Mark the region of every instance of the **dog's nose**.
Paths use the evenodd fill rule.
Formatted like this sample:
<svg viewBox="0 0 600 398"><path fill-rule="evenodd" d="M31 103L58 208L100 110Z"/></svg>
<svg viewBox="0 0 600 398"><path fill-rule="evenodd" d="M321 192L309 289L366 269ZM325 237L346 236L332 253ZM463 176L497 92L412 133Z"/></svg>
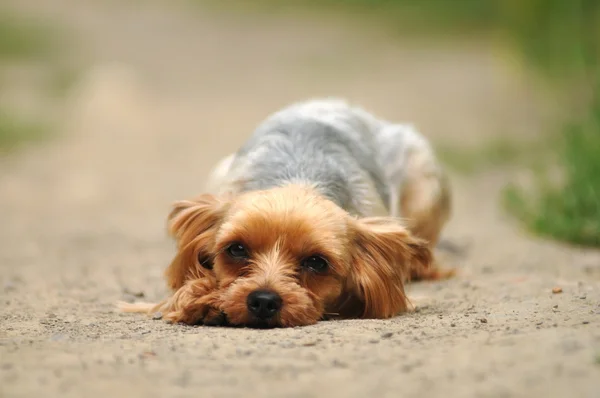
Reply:
<svg viewBox="0 0 600 398"><path fill-rule="evenodd" d="M261 320L267 320L276 315L281 308L282 304L282 300L280 296L274 292L263 290L257 290L249 294L247 300L247 306L249 311L255 316Z"/></svg>

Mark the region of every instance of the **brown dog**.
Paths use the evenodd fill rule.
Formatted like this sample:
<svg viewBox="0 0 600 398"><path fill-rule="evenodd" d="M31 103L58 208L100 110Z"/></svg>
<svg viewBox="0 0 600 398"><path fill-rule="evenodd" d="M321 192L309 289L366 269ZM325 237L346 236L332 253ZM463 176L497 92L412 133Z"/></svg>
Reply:
<svg viewBox="0 0 600 398"><path fill-rule="evenodd" d="M381 121L362 110L338 101L311 101L286 108L267 119L239 152L226 158L214 169L210 182L216 193L202 195L192 200L178 202L169 216L169 231L177 240L177 253L166 272L169 287L175 291L171 297L159 304L122 304L122 310L132 312L160 313L171 322L244 325L261 327L310 325L324 318L387 318L406 311L411 307L404 290L404 283L411 279L435 279L451 275L453 271L442 271L433 264L432 251L450 211L449 186L426 140L410 127ZM402 215L407 221L407 228L396 217L374 217L374 203L393 216Z"/></svg>

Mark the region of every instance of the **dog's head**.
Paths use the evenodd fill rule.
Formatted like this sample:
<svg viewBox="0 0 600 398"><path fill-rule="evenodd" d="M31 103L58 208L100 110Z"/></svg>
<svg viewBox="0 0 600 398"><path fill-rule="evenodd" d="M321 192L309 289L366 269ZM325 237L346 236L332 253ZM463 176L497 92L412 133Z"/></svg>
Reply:
<svg viewBox="0 0 600 398"><path fill-rule="evenodd" d="M178 289L188 280L210 275L216 277L220 294L220 309L231 324L253 326L296 326L312 324L329 314L348 317L385 318L406 310L408 304L404 291L404 283L412 269L430 266L431 255L425 243L414 237L402 226L393 220L382 218L356 219L333 203L307 187L290 185L285 187L245 193L228 200L222 200L210 195L203 195L196 199L177 203L169 217L170 230L178 242L178 253L166 272L170 288Z"/></svg>

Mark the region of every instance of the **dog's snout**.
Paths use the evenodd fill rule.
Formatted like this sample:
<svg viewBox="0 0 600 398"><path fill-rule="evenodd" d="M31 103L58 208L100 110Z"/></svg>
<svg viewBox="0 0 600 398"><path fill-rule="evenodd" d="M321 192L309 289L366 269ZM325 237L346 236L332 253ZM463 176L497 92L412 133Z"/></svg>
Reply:
<svg viewBox="0 0 600 398"><path fill-rule="evenodd" d="M274 292L263 290L257 290L249 294L247 300L247 306L249 311L260 320L268 320L277 314L281 308L282 304L282 300L280 296Z"/></svg>

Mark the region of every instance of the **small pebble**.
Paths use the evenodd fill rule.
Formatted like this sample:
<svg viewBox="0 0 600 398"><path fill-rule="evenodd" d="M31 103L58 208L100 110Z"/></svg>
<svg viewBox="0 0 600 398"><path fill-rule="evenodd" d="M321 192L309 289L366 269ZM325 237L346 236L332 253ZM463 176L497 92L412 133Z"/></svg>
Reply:
<svg viewBox="0 0 600 398"><path fill-rule="evenodd" d="M154 320L158 320L162 319L162 314L161 312L157 312L153 314L152 319Z"/></svg>
<svg viewBox="0 0 600 398"><path fill-rule="evenodd" d="M457 325L455 323L451 323L450 325L451 327L455 327Z"/></svg>
<svg viewBox="0 0 600 398"><path fill-rule="evenodd" d="M310 342L306 342L302 344L302 345L306 347L315 346L317 345L317 341L308 341Z"/></svg>
<svg viewBox="0 0 600 398"><path fill-rule="evenodd" d="M481 318L480 321L482 323L487 323L488 322L486 318Z"/></svg>
<svg viewBox="0 0 600 398"><path fill-rule="evenodd" d="M401 370L402 372L407 373L411 372L413 368L413 366L409 365L402 365Z"/></svg>
<svg viewBox="0 0 600 398"><path fill-rule="evenodd" d="M589 321L583 321L582 324L589 324Z"/></svg>
<svg viewBox="0 0 600 398"><path fill-rule="evenodd" d="M343 368L347 368L348 366L347 364L336 359L332 362L332 363L334 367Z"/></svg>
<svg viewBox="0 0 600 398"><path fill-rule="evenodd" d="M236 354L239 356L248 356L252 354L252 350L246 349L236 348Z"/></svg>
<svg viewBox="0 0 600 398"><path fill-rule="evenodd" d="M373 338L375 339L371 339L370 338L369 343L374 344L375 344L379 343L379 339Z"/></svg>
<svg viewBox="0 0 600 398"><path fill-rule="evenodd" d="M585 300L587 298L586 294L584 294L580 296L579 299Z"/></svg>
<svg viewBox="0 0 600 398"><path fill-rule="evenodd" d="M555 309L559 308L558 307L558 304L557 304L552 307Z"/></svg>
<svg viewBox="0 0 600 398"><path fill-rule="evenodd" d="M142 359L156 357L157 354L155 352L151 351L145 351L139 355L139 358Z"/></svg>
<svg viewBox="0 0 600 398"><path fill-rule="evenodd" d="M56 333L58 334L54 334L48 339L51 341L63 341L68 340L68 336L64 334Z"/></svg>
<svg viewBox="0 0 600 398"><path fill-rule="evenodd" d="M381 335L381 337L385 339L390 338L392 337L394 333L392 332L386 332Z"/></svg>
<svg viewBox="0 0 600 398"><path fill-rule="evenodd" d="M555 287L552 289L552 293L554 294L558 294L563 292L563 289L560 287Z"/></svg>
<svg viewBox="0 0 600 398"><path fill-rule="evenodd" d="M145 297L145 295L143 291L132 291L127 288L123 288L123 293L133 296L137 298L141 298Z"/></svg>
<svg viewBox="0 0 600 398"><path fill-rule="evenodd" d="M16 285L12 282L6 282L4 285L4 291L7 292L13 291L16 290Z"/></svg>

